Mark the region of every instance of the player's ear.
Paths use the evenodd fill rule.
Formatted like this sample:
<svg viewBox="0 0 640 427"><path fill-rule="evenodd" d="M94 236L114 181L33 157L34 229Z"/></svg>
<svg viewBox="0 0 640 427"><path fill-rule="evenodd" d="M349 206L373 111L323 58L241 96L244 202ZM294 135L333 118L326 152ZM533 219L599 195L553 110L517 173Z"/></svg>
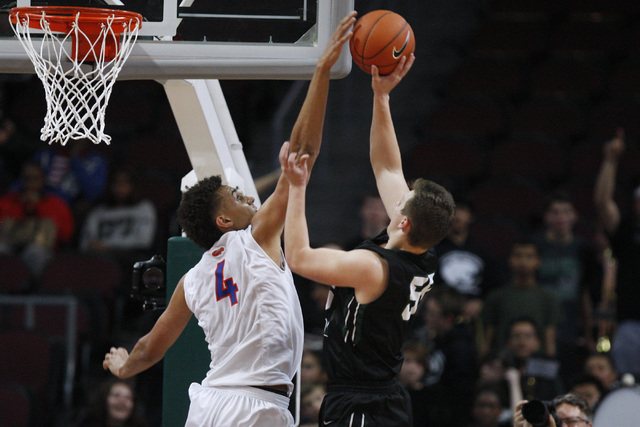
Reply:
<svg viewBox="0 0 640 427"><path fill-rule="evenodd" d="M400 222L399 221L398 228L402 229L402 231L406 233L410 230L411 224L411 223L408 217L404 216Z"/></svg>
<svg viewBox="0 0 640 427"><path fill-rule="evenodd" d="M229 218L223 215L219 215L215 217L215 223L216 225L223 233L229 230L233 227L233 221Z"/></svg>

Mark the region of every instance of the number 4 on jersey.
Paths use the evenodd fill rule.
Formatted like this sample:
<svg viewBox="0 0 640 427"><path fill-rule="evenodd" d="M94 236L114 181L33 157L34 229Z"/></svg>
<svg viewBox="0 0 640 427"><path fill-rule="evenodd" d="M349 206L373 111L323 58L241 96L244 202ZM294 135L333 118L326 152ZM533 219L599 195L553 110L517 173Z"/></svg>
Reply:
<svg viewBox="0 0 640 427"><path fill-rule="evenodd" d="M232 306L237 303L237 293L238 289L237 285L233 282L233 278L224 279L224 271L225 259L217 265L215 277L216 277L216 295L217 301L229 296Z"/></svg>

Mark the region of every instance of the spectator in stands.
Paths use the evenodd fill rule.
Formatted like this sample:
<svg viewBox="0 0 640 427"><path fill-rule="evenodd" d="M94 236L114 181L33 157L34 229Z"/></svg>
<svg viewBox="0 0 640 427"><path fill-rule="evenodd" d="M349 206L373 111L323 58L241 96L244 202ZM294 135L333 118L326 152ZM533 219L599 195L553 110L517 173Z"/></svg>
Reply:
<svg viewBox="0 0 640 427"><path fill-rule="evenodd" d="M592 315L594 304L591 297L593 291L601 282L602 273L598 266L595 250L583 239L575 234L574 229L579 217L573 203L565 193L554 193L549 198L544 211L544 228L534 239L540 251L541 264L538 273L538 284L553 291L562 307L562 320L558 328L557 339L558 357L564 368L576 367L576 371L569 370L561 373L565 380L574 375L580 370L578 364L568 363L575 359L582 349L595 350Z"/></svg>
<svg viewBox="0 0 640 427"><path fill-rule="evenodd" d="M609 353L593 353L588 356L584 363L584 371L597 378L602 384L607 392L615 389L620 386L619 375L613 359Z"/></svg>
<svg viewBox="0 0 640 427"><path fill-rule="evenodd" d="M554 398L552 403L555 408L556 416L561 425L556 424L551 415L548 422L548 425L560 427L564 426L579 427L592 427L593 412L586 401L581 397L571 393ZM522 414L522 406L528 401L523 401L518 404L516 412L514 413L513 422L513 427L531 427L532 425L525 420Z"/></svg>
<svg viewBox="0 0 640 427"><path fill-rule="evenodd" d="M508 328L508 340L505 358L507 365L516 368L514 372L519 373L519 381L512 382L511 387L520 384L520 391L511 389L511 392L528 400L536 399L549 400L563 391L563 386L558 376L560 364L557 360L550 357L542 352L542 348L539 328L532 318L523 317L514 320Z"/></svg>
<svg viewBox="0 0 640 427"><path fill-rule="evenodd" d="M301 399L301 416L300 427L314 427L318 426L320 409L324 398L326 394L326 384L322 383L309 383L303 386L302 385L300 401Z"/></svg>
<svg viewBox="0 0 640 427"><path fill-rule="evenodd" d="M141 414L141 410L133 385L127 381L114 378L106 381L102 384L93 396L88 406L81 415L79 420L75 425L78 427L144 427L147 425Z"/></svg>
<svg viewBox="0 0 640 427"><path fill-rule="evenodd" d="M472 421L467 427L510 427L511 423L507 420L502 419L502 415L507 408L506 398L499 388L488 386L483 386L477 390L475 395L472 412Z"/></svg>
<svg viewBox="0 0 640 427"><path fill-rule="evenodd" d="M60 247L70 240L74 232L74 222L72 213L65 200L45 190L43 171L38 164L28 162L23 166L18 188L6 194L0 198L0 252L5 253L18 254L24 261L34 278L38 278L46 264Z"/></svg>
<svg viewBox="0 0 640 427"><path fill-rule="evenodd" d="M0 106L0 163L2 166L0 179L5 180L7 184L13 183L20 175L22 165L33 156L36 151L41 148L43 143L37 138L29 138L22 134L13 120L5 114L5 109Z"/></svg>
<svg viewBox="0 0 640 427"><path fill-rule="evenodd" d="M490 388L497 390L501 396L508 396L508 403L503 410L499 418L499 422L510 422L514 410L517 403L522 400L522 389L520 383L521 377L520 372L510 363L509 367L505 359L506 351L500 352L491 352L482 359L480 363L479 374L477 385L477 389Z"/></svg>
<svg viewBox="0 0 640 427"><path fill-rule="evenodd" d="M467 298L464 311L465 318L472 320L480 315L483 305L482 301L489 291L502 283L499 277L497 269L483 249L469 236L472 225L475 219L472 203L464 200L456 199L456 214L449 233L435 248L439 261L439 266L436 278L436 283L441 282L456 290Z"/></svg>
<svg viewBox="0 0 640 427"><path fill-rule="evenodd" d="M345 246L345 250L349 250L360 244L363 240L370 239L377 236L380 232L386 228L390 220L381 198L375 192L364 196L361 202L359 211L360 221L360 235L352 238Z"/></svg>
<svg viewBox="0 0 640 427"><path fill-rule="evenodd" d="M640 309L640 287L637 282L640 275L640 240L638 236L640 232L640 185L633 191L631 211L630 215L623 215L614 197L618 164L625 150L624 131L620 128L614 138L605 144L603 159L596 181L594 199L600 221L609 239L614 258L617 260L616 306L616 317L617 323L615 336L612 345L612 355L619 372L640 375Z"/></svg>
<svg viewBox="0 0 640 427"><path fill-rule="evenodd" d="M469 422L474 391L472 386L477 381L478 363L474 340L468 324L463 321L462 311L466 299L456 291L445 286L440 286L430 291L426 304L426 330L429 334L427 344L429 351L428 371L425 380L425 387L427 398L424 404L430 406L428 426L462 426Z"/></svg>
<svg viewBox="0 0 640 427"><path fill-rule="evenodd" d="M582 373L573 378L569 385L568 390L570 392L578 395L584 398L589 404L592 410L594 411L600 401L606 393L606 390L600 380L592 374Z"/></svg>
<svg viewBox="0 0 640 427"><path fill-rule="evenodd" d="M40 150L35 153L33 160L41 166L45 173L45 182L47 187L66 200L77 215L79 223L89 207L103 195L107 184L109 164L106 158L95 149L90 141L83 139L73 141L64 146L54 144Z"/></svg>
<svg viewBox="0 0 640 427"><path fill-rule="evenodd" d="M109 255L120 263L124 271L130 271L136 261L147 260L153 253L157 224L157 216L156 209L152 202L138 197L134 172L123 169L115 169L111 175L107 192L102 202L90 210L83 225L79 240L80 250L85 251L92 251Z"/></svg>
<svg viewBox="0 0 640 427"><path fill-rule="evenodd" d="M303 351L300 374L301 376L301 382L303 385L310 384L326 384L327 380L327 374L323 363L322 352L318 350L312 350L306 347Z"/></svg>
<svg viewBox="0 0 640 427"><path fill-rule="evenodd" d="M547 355L556 356L556 333L561 314L560 308L556 296L549 290L538 286L537 275L540 263L540 257L537 245L530 239L520 239L513 244L509 259L509 265L511 272L511 283L490 292L485 302L482 316L484 321L486 345L484 351L504 349L508 335L508 328L514 319L526 316L533 319L537 327L541 328L543 335L543 348Z"/></svg>
<svg viewBox="0 0 640 427"><path fill-rule="evenodd" d="M428 401L428 396L424 388L424 380L428 369L427 365L428 361L428 350L426 346L418 341L411 340L406 342L403 347L403 353L404 361L398 377L399 383L406 388L411 398L414 425L423 425L429 420L428 413L429 408Z"/></svg>

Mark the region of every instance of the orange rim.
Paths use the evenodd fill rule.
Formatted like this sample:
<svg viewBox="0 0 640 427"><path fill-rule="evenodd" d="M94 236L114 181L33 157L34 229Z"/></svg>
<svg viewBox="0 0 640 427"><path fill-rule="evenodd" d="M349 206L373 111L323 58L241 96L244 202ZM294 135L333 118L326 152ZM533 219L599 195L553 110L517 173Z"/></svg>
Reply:
<svg viewBox="0 0 640 427"><path fill-rule="evenodd" d="M121 10L98 8L77 7L67 6L34 6L30 7L15 7L11 9L9 14L11 22L16 24L19 16L25 15L29 17L29 28L41 29L40 20L44 12L45 18L49 22L51 29L55 31L68 33L71 29L70 23L74 22L77 15L80 28L99 25L106 22L108 18L113 17L113 23L118 24L125 24L133 21L137 21L138 28L142 22L142 15L136 12ZM121 33L127 30L125 26L120 27L116 25L113 29L115 33Z"/></svg>

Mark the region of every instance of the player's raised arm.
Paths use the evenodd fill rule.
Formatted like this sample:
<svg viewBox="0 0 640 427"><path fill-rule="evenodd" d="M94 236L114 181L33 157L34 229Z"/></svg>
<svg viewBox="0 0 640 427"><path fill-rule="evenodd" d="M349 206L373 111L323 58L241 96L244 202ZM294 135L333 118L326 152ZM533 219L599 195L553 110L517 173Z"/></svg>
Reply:
<svg viewBox="0 0 640 427"><path fill-rule="evenodd" d="M293 128L290 139L291 147L290 151L309 156L307 163L309 172L312 168L320 149L329 88L329 79L331 69L338 59L345 44L352 35L351 29L355 22L356 12L352 11L344 17L335 30L317 63L315 71L309 86L305 100Z"/></svg>
<svg viewBox="0 0 640 427"><path fill-rule="evenodd" d="M403 173L401 156L392 119L390 107L390 93L398 84L410 69L415 59L413 53L408 59L403 57L394 71L389 75L381 76L376 66L372 66L372 88L374 93L372 122L370 136L370 158L378 189L386 209L390 217L395 205L409 189Z"/></svg>
<svg viewBox="0 0 640 427"><path fill-rule="evenodd" d="M344 45L351 36L351 28L355 20L356 12L350 12L340 23L334 32L317 64L316 68L308 89L306 97L291 134L291 151L299 152L308 155L308 165L310 170L318 156L322 140L322 134L329 87L329 78L331 69L338 59ZM288 197L288 184L284 178L280 177L273 194L265 202L252 221L254 238L261 246L269 251L265 246L280 248L280 238L284 224L284 220Z"/></svg>
<svg viewBox="0 0 640 427"><path fill-rule="evenodd" d="M385 264L380 257L376 256L373 252L362 250L345 251L327 248L310 248L308 229L305 210L306 185L308 178L307 155L299 156L295 152L287 156L287 150L282 150L280 157L283 173L289 182L289 201L287 209L284 237L287 260L290 267L295 273L314 281L333 286L354 288L358 293L358 301L365 303L375 300L384 290L387 278Z"/></svg>

